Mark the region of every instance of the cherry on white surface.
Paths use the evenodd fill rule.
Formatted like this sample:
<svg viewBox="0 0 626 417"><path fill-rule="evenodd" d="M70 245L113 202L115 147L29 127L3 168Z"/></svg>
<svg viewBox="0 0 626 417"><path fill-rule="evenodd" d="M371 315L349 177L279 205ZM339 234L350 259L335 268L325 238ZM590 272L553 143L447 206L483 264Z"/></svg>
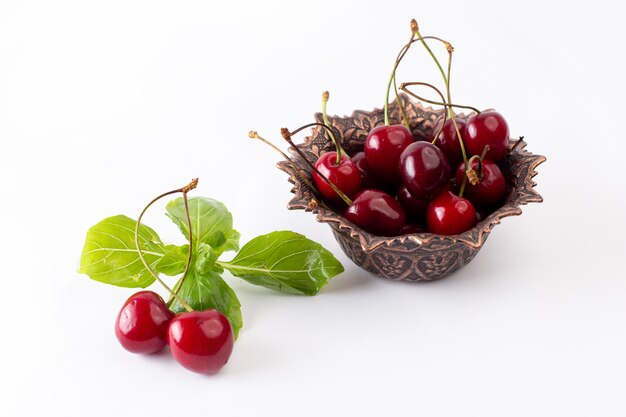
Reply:
<svg viewBox="0 0 626 417"><path fill-rule="evenodd" d="M626 382L626 275L623 268L626 202L622 169L626 146L623 136L621 92L625 90L626 54L619 44L626 34L619 7L579 2L372 2L229 2L80 1L0 2L0 194L3 321L0 348L0 415L4 416L261 415L587 416L624 414ZM525 135L529 150L549 157L535 178L545 203L526 206L521 217L504 219L472 263L448 279L423 285L385 281L360 270L344 256L327 226L318 224L310 213L286 211L291 187L284 173L276 169L277 154L246 136L251 129L280 143L279 128L307 124L320 109L320 92L330 90L329 115L382 107L386 84L395 56L409 36L409 20L417 17L423 33L443 36L455 46L451 87L454 101L497 110L507 118L513 136ZM118 308L133 291L100 284L76 273L86 229L104 217L120 213L135 217L156 194L181 186L197 175L201 180L194 194L217 198L230 208L243 242L268 231L291 229L325 245L342 261L347 270L315 297L288 296L257 288L224 274L242 302L244 325L227 366L215 376L201 376L182 369L167 352L147 357L129 354L116 342L113 327ZM398 81L439 81L437 69L417 44L398 71ZM181 243L183 238L158 204L144 219L166 242Z"/></svg>

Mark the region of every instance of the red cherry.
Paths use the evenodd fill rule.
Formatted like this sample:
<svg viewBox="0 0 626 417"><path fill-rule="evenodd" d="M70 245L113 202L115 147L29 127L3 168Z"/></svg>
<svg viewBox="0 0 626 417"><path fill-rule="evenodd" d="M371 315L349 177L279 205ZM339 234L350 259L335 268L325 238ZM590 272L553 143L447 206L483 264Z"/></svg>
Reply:
<svg viewBox="0 0 626 417"><path fill-rule="evenodd" d="M320 172L341 191L347 196L351 198L359 191L361 182L361 173L348 156L342 154L339 165L337 162L337 153L333 151L321 155L315 164L315 168ZM340 203L344 201L341 198L333 189L317 172L313 171L312 177L316 186L326 201L334 203Z"/></svg>
<svg viewBox="0 0 626 417"><path fill-rule="evenodd" d="M509 128L507 123L501 114L495 111L487 111L472 116L467 120L466 133L464 137L464 144L471 155L481 155L485 147L489 145L490 149L486 154L485 158L495 161L501 160L508 153L509 135Z"/></svg>
<svg viewBox="0 0 626 417"><path fill-rule="evenodd" d="M371 174L370 169L365 158L365 153L362 151L355 154L351 157L352 162L357 168L361 176L361 189L377 188L375 187L376 182Z"/></svg>
<svg viewBox="0 0 626 417"><path fill-rule="evenodd" d="M443 125L443 129L434 144L443 152L447 159L450 166L453 167L463 160L460 142L455 125L451 119L446 119L446 121ZM459 118L455 118L456 123L463 139L465 136L465 130L466 124L465 120ZM429 141L432 142L442 125L443 119L439 119L433 130Z"/></svg>
<svg viewBox="0 0 626 417"><path fill-rule="evenodd" d="M373 234L381 236L395 236L399 234L402 228L406 223L406 216L404 211L400 204L391 196L379 190L365 190L357 194L352 204L345 211L344 217L361 228Z"/></svg>
<svg viewBox="0 0 626 417"><path fill-rule="evenodd" d="M234 341L232 326L226 317L219 311L212 309L202 311L184 312L177 315L172 319L168 331L168 341L172 355L181 365L189 370L200 373L211 374L220 370L227 362L232 352Z"/></svg>
<svg viewBox="0 0 626 417"><path fill-rule="evenodd" d="M125 349L133 353L148 354L157 352L165 346L167 341L167 331L169 323L174 315L166 306L162 298L157 294L151 291L142 291L132 295L123 305L117 317L115 325L115 333L118 340Z"/></svg>
<svg viewBox="0 0 626 417"><path fill-rule="evenodd" d="M427 227L430 233L445 235L455 235L463 233L473 227L476 221L476 215L474 207L470 201L464 198L461 198L449 191L444 191L435 198L430 204L427 210Z"/></svg>
<svg viewBox="0 0 626 417"><path fill-rule="evenodd" d="M501 170L495 162L485 159L482 163L482 177L479 178L479 183L475 185L471 185L466 179L465 193L465 197L477 206L487 206L496 204L501 202L504 197L506 189L506 184L504 176ZM461 186L465 172L465 164L461 162L457 168L455 176L458 188ZM471 165L473 170L478 172L478 160L474 159Z"/></svg>
<svg viewBox="0 0 626 417"><path fill-rule="evenodd" d="M440 149L428 142L424 141L411 143L401 154L399 166L404 184L408 190L415 198L422 199L428 199L437 194L444 188L449 181L450 177L450 167L444 155Z"/></svg>
<svg viewBox="0 0 626 417"><path fill-rule="evenodd" d="M415 198L407 189L403 184L395 195L397 200L403 208L408 218L419 223L424 223L426 210L430 202L428 199L421 199Z"/></svg>
<svg viewBox="0 0 626 417"><path fill-rule="evenodd" d="M378 180L388 184L398 184L402 180L398 168L398 163L401 154L407 146L414 142L412 134L405 126L399 125L391 125L389 126L380 126L376 127L370 131L365 141L365 156L369 167Z"/></svg>

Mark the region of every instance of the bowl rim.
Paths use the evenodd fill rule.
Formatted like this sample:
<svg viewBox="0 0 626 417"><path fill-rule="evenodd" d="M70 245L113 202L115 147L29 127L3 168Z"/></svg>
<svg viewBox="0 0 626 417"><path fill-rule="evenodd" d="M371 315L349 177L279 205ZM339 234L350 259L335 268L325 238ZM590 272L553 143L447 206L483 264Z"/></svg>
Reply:
<svg viewBox="0 0 626 417"><path fill-rule="evenodd" d="M419 246L439 240L446 240L453 244L460 242L474 249L480 248L495 225L500 224L503 218L523 214L520 206L530 203L541 203L544 198L533 188L537 185L533 178L538 174L536 167L547 160L545 156L533 154L526 150L527 143L522 138L513 140L509 139L508 163L521 167L522 177L518 177L504 204L467 231L457 235L439 235L428 232L389 237L374 235L362 229L326 205L300 177L288 161L279 161L276 166L289 175L288 181L295 186L290 190L294 195L287 205L288 210L303 210L315 214L318 222L327 223L339 233L348 233L353 240L357 238L363 251L370 252L382 246L396 246L409 241ZM376 108L369 112L358 110L354 111L351 116L327 116L336 135L341 138L342 145L346 145L347 139L344 134L347 125L354 124L363 126L369 124L371 129L380 123L365 123L368 118L382 114L382 109ZM420 119L415 122L421 126L432 129L434 121L440 116L443 110L437 110L410 99L405 95L400 96L410 120ZM319 126L315 126L301 144L296 145L307 154L318 156L325 153L324 149L313 144L322 140L330 142L324 129ZM310 175L311 171L298 153L290 146L289 151L298 168ZM400 120L400 111L395 100L390 105L390 119L396 121ZM322 122L321 113L315 113L316 122ZM363 137L364 130L360 133L353 131L352 136L356 133ZM459 113L457 117L470 117L463 114Z"/></svg>

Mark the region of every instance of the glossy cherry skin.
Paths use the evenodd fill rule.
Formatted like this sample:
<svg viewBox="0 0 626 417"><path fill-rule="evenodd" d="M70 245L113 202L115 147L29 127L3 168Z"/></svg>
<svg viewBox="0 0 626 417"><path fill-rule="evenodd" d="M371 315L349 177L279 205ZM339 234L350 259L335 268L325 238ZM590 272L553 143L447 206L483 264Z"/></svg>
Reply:
<svg viewBox="0 0 626 417"><path fill-rule="evenodd" d="M403 184L395 195L397 200L403 208L408 218L419 223L424 223L426 210L430 202L428 199L421 199L415 198L409 191Z"/></svg>
<svg viewBox="0 0 626 417"><path fill-rule="evenodd" d="M405 127L401 125L393 125L389 126L378 126L370 131L365 141L365 155L369 168L376 179L380 182L393 185L400 183L401 177L398 168L398 162L402 153L414 140L410 131Z"/></svg>
<svg viewBox="0 0 626 417"><path fill-rule="evenodd" d="M234 343L234 336L232 326L226 317L219 311L212 309L202 311L184 312L177 315L172 319L168 331L168 341L172 355L183 367L194 372L206 374L216 373L226 364L232 352Z"/></svg>
<svg viewBox="0 0 626 417"><path fill-rule="evenodd" d="M449 183L450 175L450 167L444 154L440 149L428 142L424 141L419 141L408 146L401 155L399 165L403 183L411 194L418 199L429 199L436 195Z"/></svg>
<svg viewBox="0 0 626 417"><path fill-rule="evenodd" d="M453 167L463 160L460 141L454 124L452 119L447 119L443 125L443 129L434 144L444 153L450 166ZM465 138L465 130L466 124L465 120L456 117L455 120L462 138ZM432 142L442 125L443 119L439 119L433 130L429 141Z"/></svg>
<svg viewBox="0 0 626 417"><path fill-rule="evenodd" d="M503 200L506 190L506 182L503 173L497 164L492 161L484 159L482 165L482 176L479 180L479 184L471 185L468 180L465 187L464 196L475 205L483 207L493 205L499 203ZM457 185L460 189L465 173L465 163L460 163L456 171L455 176ZM479 164L477 160L472 160L472 169L477 172Z"/></svg>
<svg viewBox="0 0 626 417"><path fill-rule="evenodd" d="M358 152L351 157L352 162L357 168L361 176L361 189L376 188L376 182L371 173L369 167L365 158L365 154L362 150L362 152Z"/></svg>
<svg viewBox="0 0 626 417"><path fill-rule="evenodd" d="M167 331L169 323L174 315L166 306L162 298L157 294L151 291L141 291L129 297L120 310L115 323L115 333L118 340L125 349L133 353L148 354L155 353L161 350L167 343Z"/></svg>
<svg viewBox="0 0 626 417"><path fill-rule="evenodd" d="M461 198L449 191L444 191L435 198L430 204L427 210L426 218L428 231L435 234L444 235L455 235L463 233L473 227L476 222L476 212L474 207L470 201L464 198Z"/></svg>
<svg viewBox="0 0 626 417"><path fill-rule="evenodd" d="M489 145L490 149L484 158L499 162L508 153L509 135L509 128L507 122L501 114L495 111L486 111L477 115L473 115L468 119L465 131L464 142L466 149L469 152L468 159L470 155L481 155L485 147Z"/></svg>
<svg viewBox="0 0 626 417"><path fill-rule="evenodd" d="M406 223L406 215L402 207L393 197L379 190L365 190L357 194L353 202L346 210L344 214L345 218L368 232L380 236L397 236Z"/></svg>
<svg viewBox="0 0 626 417"><path fill-rule="evenodd" d="M337 153L333 151L321 155L315 164L316 169L321 173L341 191L351 199L360 189L361 181L361 173L348 156L342 154L339 165L337 162ZM333 189L317 172L313 171L312 177L315 185L324 198L327 202L338 203L344 202L341 198Z"/></svg>

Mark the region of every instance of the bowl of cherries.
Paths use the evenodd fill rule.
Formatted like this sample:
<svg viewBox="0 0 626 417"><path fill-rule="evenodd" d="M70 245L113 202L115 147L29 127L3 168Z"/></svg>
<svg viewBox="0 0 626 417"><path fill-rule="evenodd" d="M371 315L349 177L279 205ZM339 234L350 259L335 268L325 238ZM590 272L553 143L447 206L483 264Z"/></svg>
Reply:
<svg viewBox="0 0 626 417"><path fill-rule="evenodd" d="M290 154L277 166L288 174L294 196L288 204L288 209L302 209L314 213L318 221L328 223L342 249L351 260L367 271L394 280L429 281L446 277L471 261L482 247L494 226L500 223L502 218L521 214L520 206L532 202L541 202L542 198L534 189L535 168L546 159L528 152L523 138L511 139L507 121L499 112L492 110L481 111L471 106L455 104L450 95L450 72L453 48L450 43L438 37L422 36L414 19L411 23L411 38L397 56L387 88L387 97L384 108L370 111L356 111L348 117L327 117L326 112L327 93L323 93L322 112L315 115L315 122L293 131L281 129L282 136L290 145ZM423 82L402 83L399 88L406 94L399 94L395 88L396 100L389 105L389 93L399 64L413 43L421 43L436 63L444 80L445 95L434 85ZM447 74L426 42L433 40L443 44L448 54ZM408 88L427 88L438 94L438 100L426 99ZM301 144L295 144L291 137L308 126L313 129ZM424 105L410 97L443 107L437 110ZM453 110L471 110L467 115Z"/></svg>

